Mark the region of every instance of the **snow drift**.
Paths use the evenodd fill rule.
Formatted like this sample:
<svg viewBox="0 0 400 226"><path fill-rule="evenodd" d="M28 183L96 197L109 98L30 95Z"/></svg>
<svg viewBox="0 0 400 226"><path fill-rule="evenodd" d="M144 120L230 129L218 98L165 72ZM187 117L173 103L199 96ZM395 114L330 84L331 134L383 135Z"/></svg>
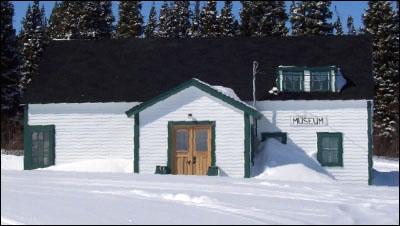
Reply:
<svg viewBox="0 0 400 226"><path fill-rule="evenodd" d="M1 169L4 170L23 170L24 168L24 157L22 156L9 155L1 154Z"/></svg>
<svg viewBox="0 0 400 226"><path fill-rule="evenodd" d="M254 166L252 170L252 176L258 179L264 179L292 181L315 182L331 182L334 180L332 176L317 162L303 151L299 149L296 149L292 146L283 144L275 139L269 139L260 144L256 153L254 161Z"/></svg>
<svg viewBox="0 0 400 226"><path fill-rule="evenodd" d="M94 159L92 160L87 160L70 163L62 164L57 165L46 168L40 170L60 171L83 172L104 172L127 173L133 173L133 160L129 159Z"/></svg>

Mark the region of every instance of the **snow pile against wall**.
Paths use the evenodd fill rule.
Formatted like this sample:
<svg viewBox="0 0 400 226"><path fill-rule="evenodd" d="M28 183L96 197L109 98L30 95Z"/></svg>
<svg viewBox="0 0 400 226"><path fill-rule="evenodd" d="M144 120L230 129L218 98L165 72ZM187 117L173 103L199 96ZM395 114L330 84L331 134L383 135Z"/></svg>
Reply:
<svg viewBox="0 0 400 226"><path fill-rule="evenodd" d="M23 170L24 168L24 158L23 156L7 155L1 154L1 169L4 170Z"/></svg>
<svg viewBox="0 0 400 226"><path fill-rule="evenodd" d="M46 168L40 170L61 171L84 172L104 172L127 173L133 173L133 161L128 159L95 159L93 160L88 160L75 162L71 163L61 164Z"/></svg>
<svg viewBox="0 0 400 226"><path fill-rule="evenodd" d="M290 146L281 143L275 139L268 139L260 144L256 153L254 161L254 165L252 171L253 176L257 179L266 179L277 180L292 181L315 182L331 182L334 180L331 175L327 172L313 159L301 150L297 150Z"/></svg>

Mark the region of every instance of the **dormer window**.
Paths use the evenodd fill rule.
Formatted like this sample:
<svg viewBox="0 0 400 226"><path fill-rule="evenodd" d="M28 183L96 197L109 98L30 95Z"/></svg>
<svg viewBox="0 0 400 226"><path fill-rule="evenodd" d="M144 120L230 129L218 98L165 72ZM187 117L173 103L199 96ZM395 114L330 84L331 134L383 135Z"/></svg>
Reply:
<svg viewBox="0 0 400 226"><path fill-rule="evenodd" d="M335 78L337 70L335 66L320 67L310 68L306 67L284 66L278 66L277 87L279 87L279 90L283 92L335 92L335 86L336 80Z"/></svg>

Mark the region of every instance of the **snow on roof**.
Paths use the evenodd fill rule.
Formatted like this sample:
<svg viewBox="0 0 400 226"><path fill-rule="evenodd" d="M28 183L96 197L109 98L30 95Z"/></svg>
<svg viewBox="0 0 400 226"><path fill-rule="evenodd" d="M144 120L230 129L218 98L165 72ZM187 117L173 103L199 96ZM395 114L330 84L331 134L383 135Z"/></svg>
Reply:
<svg viewBox="0 0 400 226"><path fill-rule="evenodd" d="M195 80L205 85L206 85L222 94L235 100L243 104L252 109L257 110L256 108L251 105L248 104L240 99L236 94L233 89L229 88L230 87L218 86L213 86L196 78L192 78Z"/></svg>

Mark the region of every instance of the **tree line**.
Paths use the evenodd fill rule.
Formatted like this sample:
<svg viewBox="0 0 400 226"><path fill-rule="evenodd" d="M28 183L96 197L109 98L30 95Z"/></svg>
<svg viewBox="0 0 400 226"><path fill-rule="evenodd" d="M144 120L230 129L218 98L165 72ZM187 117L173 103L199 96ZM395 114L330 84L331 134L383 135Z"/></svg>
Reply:
<svg viewBox="0 0 400 226"><path fill-rule="evenodd" d="M393 143L398 143L398 18L398 3L394 9L389 1L368 1L368 7L362 16L364 27L357 29L354 25L354 19L349 15L346 20L347 32L345 34L338 10L335 7L336 20L332 21L331 1L240 1L241 7L238 19L233 14L233 1L224 1L222 10L217 10L217 1L164 1L157 12L154 1L149 12L146 25L142 13L142 1L120 1L118 11L119 19L116 23L113 13L111 1L57 1L48 20L45 16L44 10L39 1L34 1L27 9L26 14L22 22L23 26L18 36L13 28L12 19L14 12L13 4L9 1L1 1L1 41L2 46L1 57L2 105L1 112L2 118L14 118L21 115L19 100L27 84L37 75L39 62L46 45L49 41L63 39L71 40L78 39L98 40L102 39L141 38L214 38L242 36L248 37L320 35L346 35L367 34L373 36L373 73L376 86L375 105L375 134L384 144L391 144L380 149L388 149L399 148Z"/></svg>

